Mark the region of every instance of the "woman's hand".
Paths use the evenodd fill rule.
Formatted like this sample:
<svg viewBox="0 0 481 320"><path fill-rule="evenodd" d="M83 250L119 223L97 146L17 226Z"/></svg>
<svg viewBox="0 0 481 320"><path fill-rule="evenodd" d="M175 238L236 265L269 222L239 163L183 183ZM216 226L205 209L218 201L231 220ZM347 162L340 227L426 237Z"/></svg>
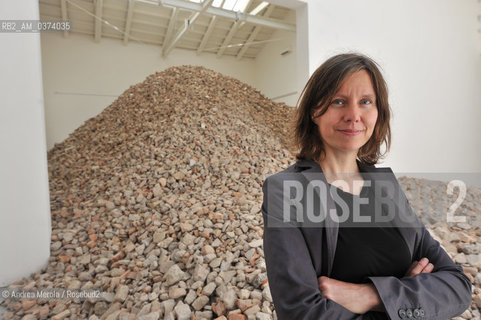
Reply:
<svg viewBox="0 0 481 320"><path fill-rule="evenodd" d="M423 273L430 273L434 268L433 264L429 263L429 260L425 257L418 262L419 261L414 261L410 267L409 268L405 275L407 277L412 277L418 274Z"/></svg>
<svg viewBox="0 0 481 320"><path fill-rule="evenodd" d="M357 284L341 281L323 276L318 278L318 282L322 297L332 300L354 313L363 314L371 310L376 311L385 311L384 307L377 291L373 284ZM421 273L430 273L434 268L433 264L429 263L428 259L425 257L419 261L414 261L404 276L412 277Z"/></svg>
<svg viewBox="0 0 481 320"><path fill-rule="evenodd" d="M318 278L319 287L322 296L326 298L334 301L354 313L363 314L371 310L376 310L380 311L384 310L383 306L378 293L373 284L355 284L341 281L323 276Z"/></svg>

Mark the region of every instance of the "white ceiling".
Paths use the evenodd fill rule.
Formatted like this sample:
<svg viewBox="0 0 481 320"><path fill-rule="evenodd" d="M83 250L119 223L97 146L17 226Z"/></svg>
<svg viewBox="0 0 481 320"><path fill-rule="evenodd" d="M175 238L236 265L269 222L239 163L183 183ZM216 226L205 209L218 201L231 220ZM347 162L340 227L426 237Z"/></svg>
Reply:
<svg viewBox="0 0 481 320"><path fill-rule="evenodd" d="M121 40L126 44L132 42L159 45L159 52L165 57L175 48L179 48L214 54L219 57L223 55L235 56L239 59L244 58L254 59L268 42L280 40L273 38L274 31L280 29L295 32L295 13L291 9L267 3L259 0L72 0L39 0L40 20L70 20L72 25L71 33L90 35L99 43L103 37ZM232 8L237 11L226 10Z"/></svg>

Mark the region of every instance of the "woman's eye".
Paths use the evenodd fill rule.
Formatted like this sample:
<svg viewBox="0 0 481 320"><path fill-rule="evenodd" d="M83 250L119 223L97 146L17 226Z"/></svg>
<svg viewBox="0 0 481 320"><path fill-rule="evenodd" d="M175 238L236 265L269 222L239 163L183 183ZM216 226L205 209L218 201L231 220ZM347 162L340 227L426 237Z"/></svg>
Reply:
<svg viewBox="0 0 481 320"><path fill-rule="evenodd" d="M372 104L372 101L368 99L363 99L362 101L361 99L361 104L367 105Z"/></svg>
<svg viewBox="0 0 481 320"><path fill-rule="evenodd" d="M336 99L332 100L331 104L337 105L341 105L345 102L343 100L339 99Z"/></svg>

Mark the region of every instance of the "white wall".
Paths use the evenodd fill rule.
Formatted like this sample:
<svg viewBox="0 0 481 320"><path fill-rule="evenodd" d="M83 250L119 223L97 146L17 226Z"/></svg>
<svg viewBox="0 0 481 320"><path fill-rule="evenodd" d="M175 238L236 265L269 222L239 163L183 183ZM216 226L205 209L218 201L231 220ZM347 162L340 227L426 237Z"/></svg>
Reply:
<svg viewBox="0 0 481 320"><path fill-rule="evenodd" d="M370 55L382 66L390 89L390 98L394 116L392 123L393 135L393 144L390 154L382 165L391 166L396 172L481 172L481 135L479 123L481 115L481 57L479 47L478 23L477 19L478 5L477 0L407 0L403 1L353 0L308 0L309 52L309 70L310 74L327 58L333 54L354 50Z"/></svg>
<svg viewBox="0 0 481 320"><path fill-rule="evenodd" d="M305 2L308 0L303 0L304 3L300 3L296 9L296 37L297 75L297 88L298 95L299 97L308 80L310 75L309 68L309 23L308 6Z"/></svg>
<svg viewBox="0 0 481 320"><path fill-rule="evenodd" d="M277 102L283 102L290 106L295 106L299 95L297 85L297 60L296 33L280 30L276 30L272 36L273 42L269 42L262 50L255 59L256 69L256 86L263 94ZM293 13L285 18L289 23L296 24L296 18L295 11L290 11ZM290 49L290 53L283 55L279 54L286 49Z"/></svg>
<svg viewBox="0 0 481 320"><path fill-rule="evenodd" d="M47 263L50 253L50 238L51 234L48 177L47 165L40 47L40 35L36 33L2 33L0 37L1 58L0 63L0 94L1 98L0 123L0 210L0 286L6 286L12 282L39 270ZM0 20L17 19L38 20L38 0L32 0L20 2L15 0L2 0L0 4Z"/></svg>
<svg viewBox="0 0 481 320"><path fill-rule="evenodd" d="M250 85L255 87L255 64L253 59L243 59L239 61L234 57L226 56L219 58L212 54L204 54L198 55L193 51L174 49L165 60L161 56L161 47L130 42L126 47L118 40L104 38L98 43L94 42L93 37L81 35L70 35L65 39L61 33L41 33L43 74L48 148L50 149L56 143L63 141L67 136L88 119L96 115L109 105L124 91L134 84L144 81L147 76L175 65L201 65L208 68L236 78Z"/></svg>
<svg viewBox="0 0 481 320"><path fill-rule="evenodd" d="M292 9L296 12L295 21L293 17L289 17L295 22L296 26L295 42L293 46L296 60L295 67L296 71L296 75L291 75L292 77L291 81L296 80L296 85L297 89L292 91L297 91L297 96L290 97L290 104L294 105L292 102L297 100L305 85L309 78L309 44L308 39L309 31L308 6L308 0L269 0L270 3Z"/></svg>

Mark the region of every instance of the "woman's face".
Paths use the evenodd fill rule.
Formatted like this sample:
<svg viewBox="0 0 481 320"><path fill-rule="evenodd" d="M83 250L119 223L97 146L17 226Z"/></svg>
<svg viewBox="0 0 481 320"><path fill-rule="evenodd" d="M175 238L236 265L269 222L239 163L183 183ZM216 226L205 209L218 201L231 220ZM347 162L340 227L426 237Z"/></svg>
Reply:
<svg viewBox="0 0 481 320"><path fill-rule="evenodd" d="M327 155L331 152L338 153L351 153L355 156L360 148L369 140L372 134L377 120L378 112L376 105L376 97L371 78L366 70L362 70L346 76L341 85L338 91L330 102L326 112L321 116L312 120L317 124L321 136L324 143Z"/></svg>

